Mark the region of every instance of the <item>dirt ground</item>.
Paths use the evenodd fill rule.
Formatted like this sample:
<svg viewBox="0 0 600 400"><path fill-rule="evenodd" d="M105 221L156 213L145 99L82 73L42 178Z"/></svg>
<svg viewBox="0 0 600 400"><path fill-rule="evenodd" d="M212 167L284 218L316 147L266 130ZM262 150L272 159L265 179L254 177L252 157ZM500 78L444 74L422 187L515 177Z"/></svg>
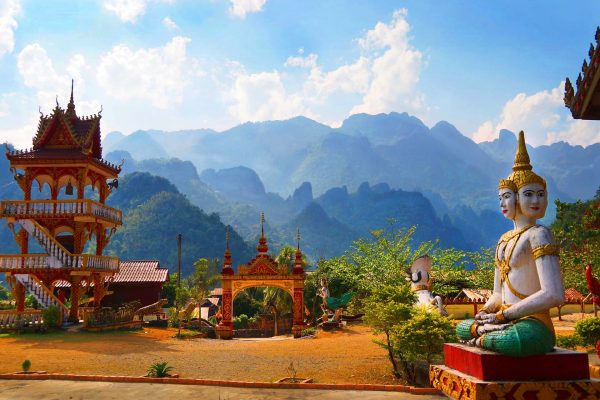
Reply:
<svg viewBox="0 0 600 400"><path fill-rule="evenodd" d="M315 338L295 339L288 337L279 337L268 339L238 339L229 341L205 339L190 339L182 340L173 338L176 330L169 329L145 328L139 331L100 333L68 332L0 337L0 373L15 372L21 370L21 363L26 359L31 360L31 370L61 373L143 376L151 364L160 361L166 361L173 367L173 371L182 377L193 378L271 382L290 375L288 368L292 361L298 377L312 377L316 383L395 383L390 373L390 366L384 350L372 342L373 336L367 327L360 325L350 325L340 332L319 332Z"/></svg>
<svg viewBox="0 0 600 400"><path fill-rule="evenodd" d="M374 337L367 326L356 324L336 332L319 331L315 338L295 339L285 336L268 339L239 339L227 341L206 339L174 339L175 329L144 328L144 330L100 333L66 332L43 334L0 335L0 373L20 371L23 360L29 359L32 365L31 370L55 373L90 374L144 376L150 364L166 360L181 377L194 378L272 382L292 374L288 369L292 361L298 377L309 377L320 383L376 383L391 384L395 383L385 351L373 342ZM563 321L553 320L558 335L571 334L576 321L582 317L579 313L563 316Z"/></svg>

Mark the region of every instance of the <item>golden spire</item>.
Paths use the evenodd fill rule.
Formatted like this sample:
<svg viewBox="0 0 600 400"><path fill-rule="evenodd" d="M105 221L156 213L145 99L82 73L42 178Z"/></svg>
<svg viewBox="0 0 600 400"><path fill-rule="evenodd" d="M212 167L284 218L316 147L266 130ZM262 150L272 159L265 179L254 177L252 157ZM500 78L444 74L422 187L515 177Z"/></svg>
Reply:
<svg viewBox="0 0 600 400"><path fill-rule="evenodd" d="M261 212L261 220L260 218L261 224L261 235L259 240L259 244L257 246L257 251L261 254L266 254L268 250L267 241L264 234L264 223L265 221L264 212Z"/></svg>
<svg viewBox="0 0 600 400"><path fill-rule="evenodd" d="M517 190L517 191L524 186L530 184L537 183L541 185L546 189L546 183L544 179L532 171L532 167L530 161L525 142L524 132L520 130L518 139L517 150L514 159L513 172L508 178L508 180L513 182ZM499 186L503 184L503 180L501 180Z"/></svg>
<svg viewBox="0 0 600 400"><path fill-rule="evenodd" d="M518 139L517 150L514 159L513 171L528 170L532 170L532 167L530 163L530 159L527 150L525 142L524 131L520 131Z"/></svg>
<svg viewBox="0 0 600 400"><path fill-rule="evenodd" d="M229 243L230 237L229 224L226 228L226 249L224 255L223 269L222 273L226 275L229 275L233 274L231 255L231 253L229 247Z"/></svg>
<svg viewBox="0 0 600 400"><path fill-rule="evenodd" d="M298 227L297 230L296 238L297 242L297 249L295 253L295 257L294 264L293 274L302 274L304 273L303 266L302 253L300 249L300 231Z"/></svg>

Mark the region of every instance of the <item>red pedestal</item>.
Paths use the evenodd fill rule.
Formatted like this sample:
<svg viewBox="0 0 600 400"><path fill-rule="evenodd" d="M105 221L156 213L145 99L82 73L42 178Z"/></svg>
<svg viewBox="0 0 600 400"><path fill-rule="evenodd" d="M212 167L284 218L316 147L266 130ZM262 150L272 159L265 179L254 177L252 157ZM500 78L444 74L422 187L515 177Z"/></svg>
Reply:
<svg viewBox="0 0 600 400"><path fill-rule="evenodd" d="M446 366L481 380L486 381L553 381L576 380L590 380L589 367L587 354L564 349L556 348L554 352L534 356L522 357L511 357L478 348L471 347L459 344L445 344L444 350Z"/></svg>

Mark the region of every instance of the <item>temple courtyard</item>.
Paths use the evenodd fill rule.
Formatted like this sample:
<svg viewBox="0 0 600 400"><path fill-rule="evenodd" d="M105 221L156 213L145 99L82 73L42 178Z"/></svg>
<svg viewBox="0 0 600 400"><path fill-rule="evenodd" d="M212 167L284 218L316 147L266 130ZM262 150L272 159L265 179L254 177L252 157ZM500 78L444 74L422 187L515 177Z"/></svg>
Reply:
<svg viewBox="0 0 600 400"><path fill-rule="evenodd" d="M398 384L393 378L385 351L374 343L375 337L365 325L353 324L340 331L334 332L319 331L315 338L292 339L290 335L264 339L236 339L226 341L200 338L183 340L174 338L177 329L146 327L142 330L93 333L75 331L40 334L0 335L0 373L10 373L20 371L22 362L26 359L31 360L31 371L85 375L144 376L150 365L156 362L165 361L173 367L173 372L183 378L267 382L273 382L292 374L289 369L291 362L298 377L312 378L315 383ZM563 317L563 322L553 318L558 335L572 333L574 324L581 314L571 314ZM590 355L592 364L596 361L595 356Z"/></svg>

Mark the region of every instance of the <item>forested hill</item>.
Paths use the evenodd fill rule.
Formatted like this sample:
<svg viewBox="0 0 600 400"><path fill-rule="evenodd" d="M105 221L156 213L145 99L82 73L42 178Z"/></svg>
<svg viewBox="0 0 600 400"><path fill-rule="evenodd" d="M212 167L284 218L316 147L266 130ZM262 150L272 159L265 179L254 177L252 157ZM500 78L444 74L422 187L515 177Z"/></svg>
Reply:
<svg viewBox="0 0 600 400"><path fill-rule="evenodd" d="M199 258L218 258L222 260L225 247L226 228L216 213L208 214L193 204L166 179L148 174L137 172L123 176L120 180L119 187L107 201L109 205L122 209L124 216L123 225L112 238L106 253L117 256L124 260L147 259L157 259L172 272L177 270L177 234L183 234L181 269L184 276L192 271L194 262ZM253 257L255 252L243 240L235 230L230 229L230 247L235 265L245 263Z"/></svg>

